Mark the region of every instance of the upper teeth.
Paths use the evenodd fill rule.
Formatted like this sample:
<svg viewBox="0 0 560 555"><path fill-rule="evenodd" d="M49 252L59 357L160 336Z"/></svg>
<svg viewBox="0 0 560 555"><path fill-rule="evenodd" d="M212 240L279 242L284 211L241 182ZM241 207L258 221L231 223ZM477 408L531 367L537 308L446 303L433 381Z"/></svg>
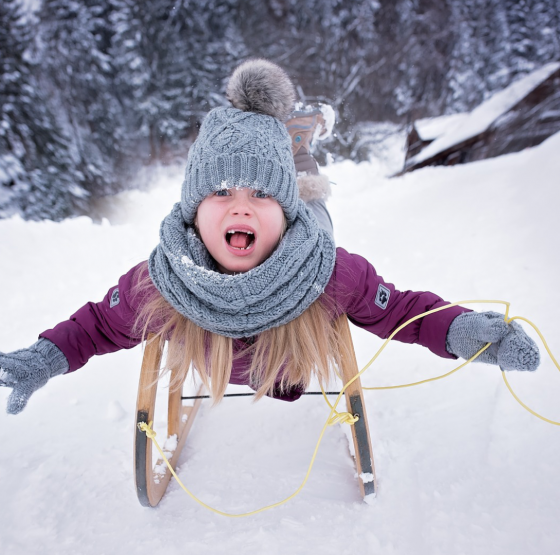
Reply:
<svg viewBox="0 0 560 555"><path fill-rule="evenodd" d="M237 230L233 229L227 231L227 234L231 234L239 232L241 233L245 233L248 235L254 235L254 233L250 231L244 230Z"/></svg>

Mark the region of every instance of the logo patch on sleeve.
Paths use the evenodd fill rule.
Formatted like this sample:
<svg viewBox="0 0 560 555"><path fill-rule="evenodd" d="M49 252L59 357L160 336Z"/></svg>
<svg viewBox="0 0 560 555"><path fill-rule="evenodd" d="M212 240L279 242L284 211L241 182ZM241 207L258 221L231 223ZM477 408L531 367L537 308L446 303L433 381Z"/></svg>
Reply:
<svg viewBox="0 0 560 555"><path fill-rule="evenodd" d="M119 290L120 289L116 288L115 289L111 295L110 302L110 308L114 307L120 303Z"/></svg>
<svg viewBox="0 0 560 555"><path fill-rule="evenodd" d="M375 304L380 308L384 310L387 306L390 296L390 290L382 284L379 284L375 300Z"/></svg>

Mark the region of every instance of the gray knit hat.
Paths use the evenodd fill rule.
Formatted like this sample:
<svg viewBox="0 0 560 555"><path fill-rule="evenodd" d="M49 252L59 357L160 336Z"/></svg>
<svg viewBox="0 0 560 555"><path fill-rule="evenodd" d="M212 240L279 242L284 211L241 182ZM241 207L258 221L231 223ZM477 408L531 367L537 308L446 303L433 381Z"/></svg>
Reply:
<svg viewBox="0 0 560 555"><path fill-rule="evenodd" d="M184 182L182 187L181 210L183 218L188 225L193 223L199 204L211 193L221 189L235 187L248 187L260 190L276 199L283 209L289 224L296 218L299 198L290 137L283 123L293 110L295 99L294 87L286 73L278 66L266 60L259 59L248 61L240 65L231 76L226 91L227 96L233 106L213 109L206 117L201 127L198 137L189 151Z"/></svg>

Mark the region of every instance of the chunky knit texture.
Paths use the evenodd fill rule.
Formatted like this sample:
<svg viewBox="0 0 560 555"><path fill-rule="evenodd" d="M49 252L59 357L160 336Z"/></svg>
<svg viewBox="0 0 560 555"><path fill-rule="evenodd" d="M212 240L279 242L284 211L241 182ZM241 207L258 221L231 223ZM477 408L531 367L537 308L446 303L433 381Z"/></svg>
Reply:
<svg viewBox="0 0 560 555"><path fill-rule="evenodd" d="M535 371L540 362L540 355L538 347L517 322L505 323L503 315L495 312L466 312L454 319L449 328L447 338L447 352L468 360L487 343L492 342L491 346L478 357L474 362L483 362L499 365L502 370L522 370Z"/></svg>
<svg viewBox="0 0 560 555"><path fill-rule="evenodd" d="M213 109L207 116L202 125L197 139L189 150L181 200L182 214L187 225L193 223L199 204L210 194L221 189L235 187L248 187L262 191L275 198L283 209L289 223L294 221L298 208L298 190L296 182L296 175L289 136L283 122L271 116L241 111L234 107Z"/></svg>
<svg viewBox="0 0 560 555"><path fill-rule="evenodd" d="M335 245L329 233L319 229L315 217L302 201L298 201L297 216L276 249L266 261L248 272L232 275L217 273L214 261L192 227L186 226L182 216L180 204L176 204L170 215L163 221L160 230L160 242L149 258L149 270L152 281L163 296L177 311L204 329L222 335L235 338L250 337L270 328L287 323L303 313L323 292L333 271L336 255Z"/></svg>
<svg viewBox="0 0 560 555"><path fill-rule="evenodd" d="M0 353L0 386L12 387L13 391L8 398L7 409L8 414L17 414L23 410L32 394L47 383L50 378L68 371L69 365L67 360L61 350L49 340L42 338L27 349L22 349L6 354Z"/></svg>

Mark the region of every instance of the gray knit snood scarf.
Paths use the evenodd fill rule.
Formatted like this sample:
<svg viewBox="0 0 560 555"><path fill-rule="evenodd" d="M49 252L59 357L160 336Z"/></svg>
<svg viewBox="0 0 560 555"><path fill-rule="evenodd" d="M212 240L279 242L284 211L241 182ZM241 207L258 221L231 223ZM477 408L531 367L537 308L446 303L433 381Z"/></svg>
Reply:
<svg viewBox="0 0 560 555"><path fill-rule="evenodd" d="M288 323L304 312L323 292L333 271L336 256L334 242L327 232L319 229L315 217L300 199L296 217L272 255L260 265L246 272L233 275L219 273L212 258L192 226L186 224L181 214L181 205L177 203L169 215L163 220L160 230L160 243L152 253L149 260L149 270L152 281L163 296L177 311L204 329L225 336L235 338L250 337L273 327Z"/></svg>

